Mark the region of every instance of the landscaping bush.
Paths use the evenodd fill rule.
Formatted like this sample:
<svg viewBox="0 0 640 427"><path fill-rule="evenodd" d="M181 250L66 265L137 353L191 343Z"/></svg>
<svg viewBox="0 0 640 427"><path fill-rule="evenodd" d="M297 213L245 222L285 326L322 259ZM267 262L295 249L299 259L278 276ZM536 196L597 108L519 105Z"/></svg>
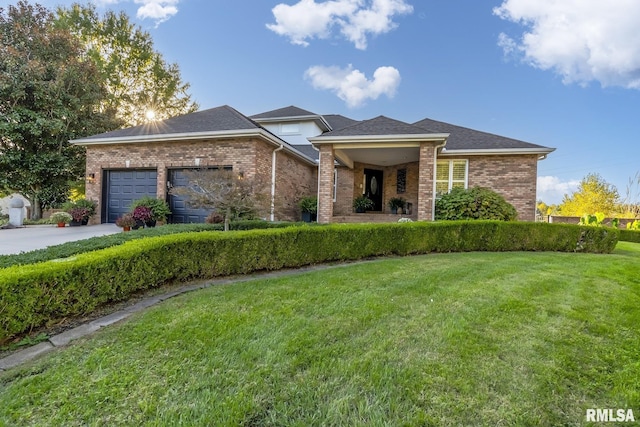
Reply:
<svg viewBox="0 0 640 427"><path fill-rule="evenodd" d="M636 243L640 243L640 232L639 230L627 229L621 229L620 232L619 240L624 241Z"/></svg>
<svg viewBox="0 0 640 427"><path fill-rule="evenodd" d="M435 220L475 220L477 219L486 220L514 221L517 217L517 210L510 204L499 194L487 188L479 187L475 187L470 189L456 188L452 189L449 193L443 195L436 201L435 208Z"/></svg>
<svg viewBox="0 0 640 427"><path fill-rule="evenodd" d="M94 237L87 239L75 241L23 253L11 255L0 255L0 268L9 267L15 265L25 265L73 256L78 254L118 245L128 241L149 237L188 232L209 231L223 231L223 224L170 224L159 227L140 229L133 232ZM278 222L269 222L262 220L244 220L231 223L231 230L245 230L269 228L280 228L299 225L304 223Z"/></svg>
<svg viewBox="0 0 640 427"><path fill-rule="evenodd" d="M16 266L0 270L0 342L14 335L62 317L84 314L107 302L127 299L133 292L170 282L296 267L325 262L351 260L394 254L401 255L436 252L481 251L520 251L533 250L607 253L614 249L618 236L616 229L561 224L500 222L494 221L454 221L441 223L341 224L319 227L302 226L271 230L240 231L233 233L184 233L148 238L62 260L54 260L36 265Z"/></svg>

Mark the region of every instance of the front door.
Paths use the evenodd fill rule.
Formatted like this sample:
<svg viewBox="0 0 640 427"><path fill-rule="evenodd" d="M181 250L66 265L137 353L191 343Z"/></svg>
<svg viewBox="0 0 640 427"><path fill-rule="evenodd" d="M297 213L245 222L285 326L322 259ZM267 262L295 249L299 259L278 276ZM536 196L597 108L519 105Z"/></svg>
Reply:
<svg viewBox="0 0 640 427"><path fill-rule="evenodd" d="M372 211L382 211L382 204L383 198L382 194L383 184L383 171L379 170L368 169L364 169L365 181L365 194L368 198L372 200L374 204Z"/></svg>

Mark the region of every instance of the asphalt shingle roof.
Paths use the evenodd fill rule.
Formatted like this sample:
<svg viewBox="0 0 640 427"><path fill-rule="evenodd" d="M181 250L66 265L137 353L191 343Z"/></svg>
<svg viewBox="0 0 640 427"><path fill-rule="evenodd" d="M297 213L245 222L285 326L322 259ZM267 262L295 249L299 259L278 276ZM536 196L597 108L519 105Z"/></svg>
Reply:
<svg viewBox="0 0 640 427"><path fill-rule="evenodd" d="M430 133L423 128L383 116L378 117L368 120L357 122L349 126L329 132L325 133L319 137L338 137L342 136L346 137L357 136L375 136L398 135L416 135Z"/></svg>
<svg viewBox="0 0 640 427"><path fill-rule="evenodd" d="M309 116L319 116L318 114L308 111L292 105L287 107L282 108L265 112L250 116L250 118L255 119L284 118L290 117Z"/></svg>
<svg viewBox="0 0 640 427"><path fill-rule="evenodd" d="M333 114L328 115L323 115L326 122L331 126L332 130L337 130L358 123L358 121L341 115Z"/></svg>
<svg viewBox="0 0 640 427"><path fill-rule="evenodd" d="M548 148L542 146L518 140L484 132L433 120L427 118L413 124L414 125L436 133L449 133L450 135L445 146L447 151L460 150L487 149L507 149Z"/></svg>
<svg viewBox="0 0 640 427"><path fill-rule="evenodd" d="M86 140L109 138L118 138L135 137L149 135L164 135L188 133L214 132L256 129L261 128L259 125L229 106L222 106L149 123L129 128L117 130L84 138Z"/></svg>
<svg viewBox="0 0 640 427"><path fill-rule="evenodd" d="M319 159L319 151L309 144L306 144L302 145L292 145L290 146L310 158L316 161Z"/></svg>

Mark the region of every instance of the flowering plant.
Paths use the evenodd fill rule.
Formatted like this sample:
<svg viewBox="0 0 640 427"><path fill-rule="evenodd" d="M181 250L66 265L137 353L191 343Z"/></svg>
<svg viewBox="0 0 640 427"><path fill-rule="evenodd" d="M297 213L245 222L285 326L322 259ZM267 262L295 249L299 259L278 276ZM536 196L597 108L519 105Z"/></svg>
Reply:
<svg viewBox="0 0 640 427"><path fill-rule="evenodd" d="M72 215L66 212L56 212L51 215L50 219L55 223L68 223L73 219Z"/></svg>
<svg viewBox="0 0 640 427"><path fill-rule="evenodd" d="M134 210L132 214L133 219L138 221L147 222L151 220L152 218L152 211L149 207L143 206L139 206L134 209Z"/></svg>
<svg viewBox="0 0 640 427"><path fill-rule="evenodd" d="M80 222L84 220L89 218L91 213L89 208L83 207L76 207L71 209L69 213L71 214L73 221Z"/></svg>
<svg viewBox="0 0 640 427"><path fill-rule="evenodd" d="M120 217L117 218L115 222L118 227L132 227L136 225L136 221L131 213L126 213Z"/></svg>

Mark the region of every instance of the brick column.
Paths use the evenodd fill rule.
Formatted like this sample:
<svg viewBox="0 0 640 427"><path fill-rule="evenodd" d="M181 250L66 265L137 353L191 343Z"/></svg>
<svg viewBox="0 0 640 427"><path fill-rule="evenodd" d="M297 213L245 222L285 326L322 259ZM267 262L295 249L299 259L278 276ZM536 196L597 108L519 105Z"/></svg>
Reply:
<svg viewBox="0 0 640 427"><path fill-rule="evenodd" d="M318 192L318 214L317 219L318 223L331 223L333 215L333 191L334 169L334 152L332 144L324 144L319 147Z"/></svg>
<svg viewBox="0 0 640 427"><path fill-rule="evenodd" d="M429 221L433 220L433 209L434 167L434 147L433 143L423 142L420 146L418 195L417 220Z"/></svg>

